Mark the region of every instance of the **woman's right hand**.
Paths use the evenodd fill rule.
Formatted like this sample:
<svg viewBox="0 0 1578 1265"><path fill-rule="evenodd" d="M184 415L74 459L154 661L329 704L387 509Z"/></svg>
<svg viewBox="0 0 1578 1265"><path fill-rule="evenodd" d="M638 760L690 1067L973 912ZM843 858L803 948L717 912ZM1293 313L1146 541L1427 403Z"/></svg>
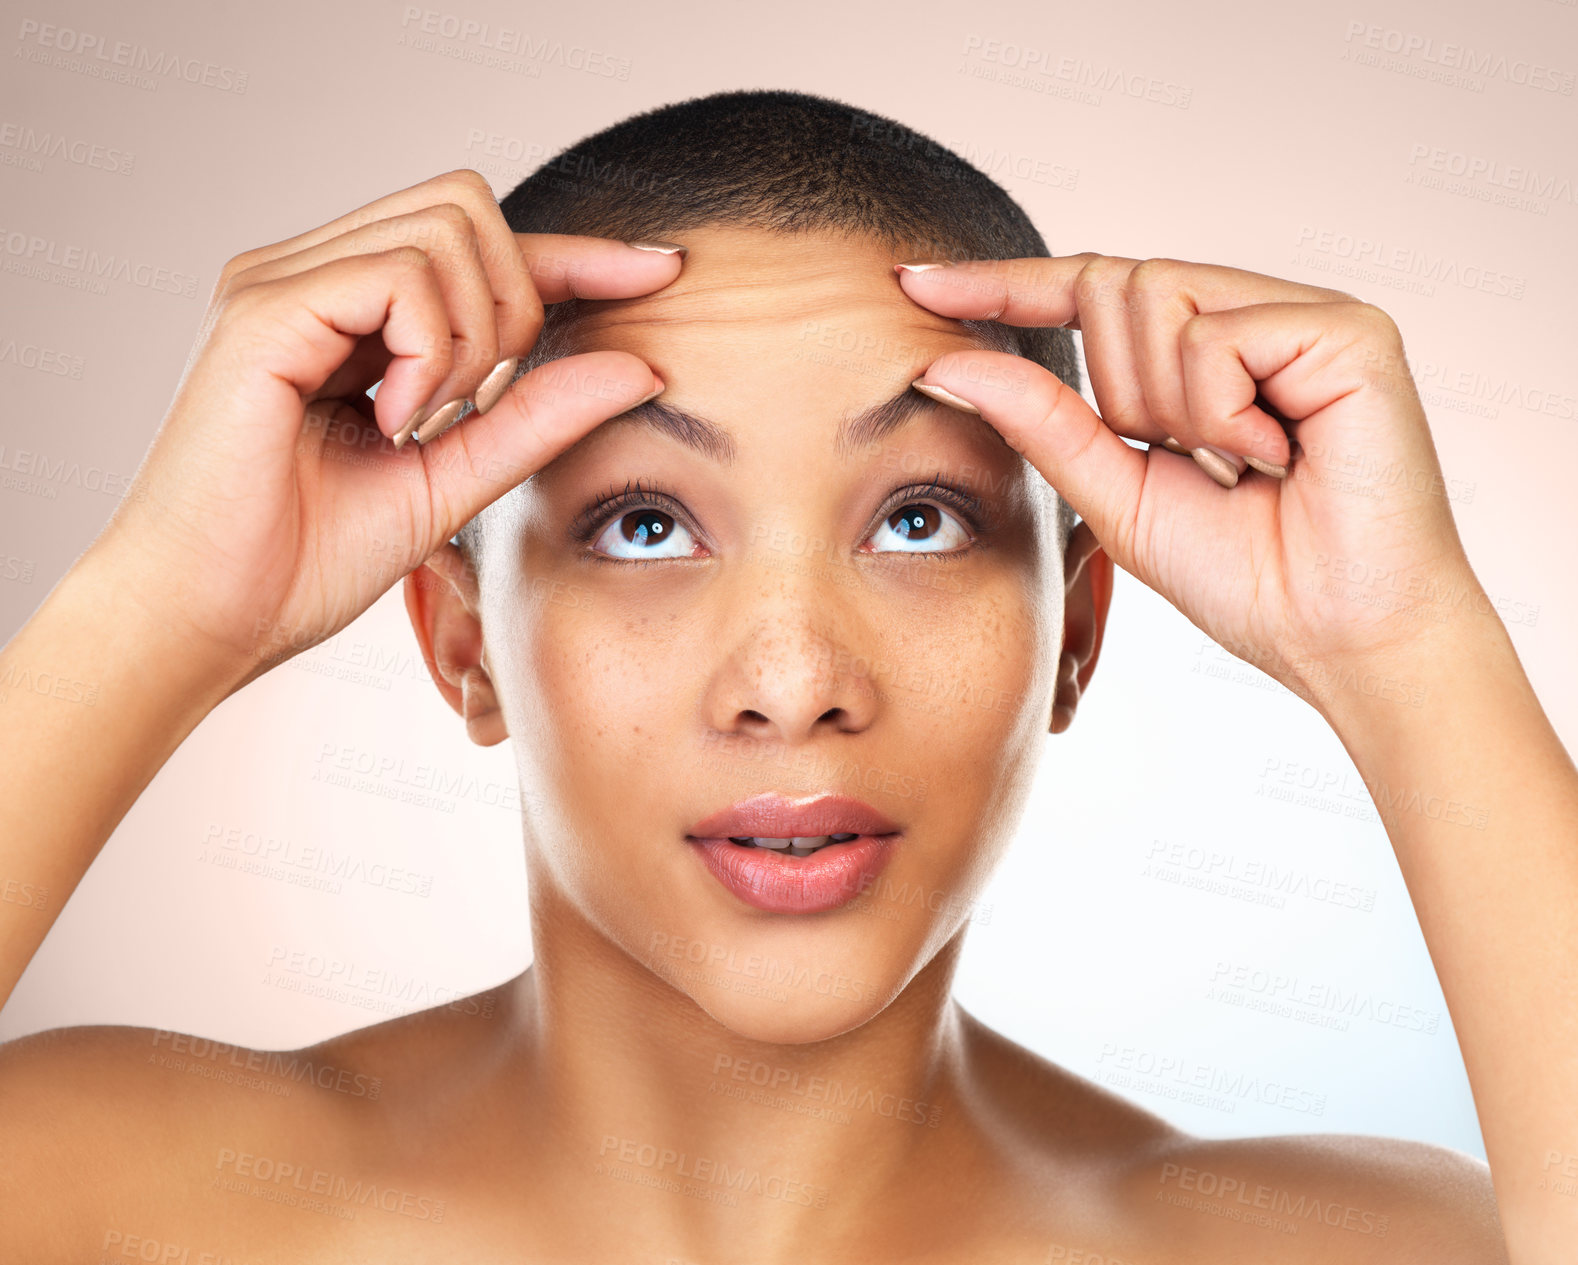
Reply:
<svg viewBox="0 0 1578 1265"><path fill-rule="evenodd" d="M529 372L483 413L473 413L420 442L405 442L402 432L418 409L469 399L492 372L492 396L539 337L545 304L574 297L605 299L643 295L670 283L680 271L680 255L601 238L513 233L482 176L463 168L388 195L308 233L238 255L223 268L175 398L126 497L90 552L108 558L141 603L192 641L193 652L226 666L228 692L342 629L481 510L606 420L663 389L650 367L628 352L600 351L560 358Z"/></svg>

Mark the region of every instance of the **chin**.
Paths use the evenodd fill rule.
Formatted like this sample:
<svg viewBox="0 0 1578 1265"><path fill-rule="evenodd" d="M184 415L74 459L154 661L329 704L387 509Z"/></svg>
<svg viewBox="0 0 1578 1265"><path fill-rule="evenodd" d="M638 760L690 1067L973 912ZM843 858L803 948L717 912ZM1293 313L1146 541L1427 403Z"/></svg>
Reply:
<svg viewBox="0 0 1578 1265"><path fill-rule="evenodd" d="M687 988L685 993L714 1020L743 1039L781 1045L807 1044L831 1039L863 1025L885 1009L891 997L854 999L821 995L806 988L795 989L766 981L730 981L726 984Z"/></svg>

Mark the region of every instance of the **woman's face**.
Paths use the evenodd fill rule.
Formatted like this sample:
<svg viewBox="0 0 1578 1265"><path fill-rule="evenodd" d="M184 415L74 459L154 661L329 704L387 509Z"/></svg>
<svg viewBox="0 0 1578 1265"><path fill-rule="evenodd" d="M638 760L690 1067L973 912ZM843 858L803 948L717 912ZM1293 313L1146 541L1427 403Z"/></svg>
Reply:
<svg viewBox="0 0 1578 1265"><path fill-rule="evenodd" d="M1012 833L1048 726L1062 626L1062 560L1055 550L1052 496L1039 475L983 421L910 391L888 433L838 442L845 421L897 397L941 353L983 346L963 324L927 312L902 295L888 249L870 240L711 227L683 234L690 253L676 282L649 297L586 304L562 350L625 349L652 365L668 388L657 402L710 423L712 447L688 445L639 409L594 431L520 488L488 541L481 606L484 662L520 764L532 881L729 1028L756 1039L798 1043L836 1035L877 1015L958 930ZM766 790L797 800L826 792L863 799L902 831L884 844L882 870L836 909L779 913L749 904L714 875L691 832L708 816ZM586 517L596 499L629 486L636 498ZM961 504L932 479L975 499Z"/></svg>

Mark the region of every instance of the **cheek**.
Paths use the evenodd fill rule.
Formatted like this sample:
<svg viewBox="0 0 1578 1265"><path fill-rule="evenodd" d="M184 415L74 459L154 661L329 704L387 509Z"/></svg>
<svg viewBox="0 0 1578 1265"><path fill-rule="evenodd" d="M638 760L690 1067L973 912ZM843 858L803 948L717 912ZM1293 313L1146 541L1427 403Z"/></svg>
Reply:
<svg viewBox="0 0 1578 1265"><path fill-rule="evenodd" d="M614 850L636 845L622 825L633 816L666 830L670 824L652 813L664 787L673 788L680 751L683 699L693 694L688 677L692 662L673 623L638 618L609 620L605 595L592 591L589 601L574 606L540 611L513 650L517 675L508 685L511 732L522 749L517 757L525 776L531 776L550 805Z"/></svg>

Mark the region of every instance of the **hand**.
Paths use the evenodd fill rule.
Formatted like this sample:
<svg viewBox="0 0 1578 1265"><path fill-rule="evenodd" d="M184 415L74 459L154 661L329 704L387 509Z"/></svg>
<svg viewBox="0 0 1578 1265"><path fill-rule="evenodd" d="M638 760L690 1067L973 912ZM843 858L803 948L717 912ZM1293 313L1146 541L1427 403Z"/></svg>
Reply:
<svg viewBox="0 0 1578 1265"><path fill-rule="evenodd" d="M914 301L945 317L1081 329L1097 412L1047 369L1017 356L989 351L949 353L931 364L922 379L967 401L1073 505L1111 560L1162 594L1208 635L1322 709L1349 669L1368 670L1411 650L1466 598L1484 596L1458 538L1424 413L1407 368L1397 327L1383 311L1346 294L1225 267L1162 259L1144 261L1087 254L898 269L901 287ZM1207 444L1223 452L1197 461L1163 447L1139 450L1119 436L1155 444L1174 437L1187 451Z"/></svg>
<svg viewBox="0 0 1578 1265"><path fill-rule="evenodd" d="M558 358L509 385L518 360L538 339L545 304L572 297L619 298L650 293L678 276L680 256L599 238L512 233L484 177L464 168L388 195L308 233L238 255L223 268L184 376L134 483L94 550L112 559L112 574L132 576L138 600L177 630L193 651L235 668L230 690L343 628L485 506L538 470L599 423L663 389L649 367L628 352L603 351ZM464 401L475 395L477 412L453 428ZM414 414L433 418L406 444Z"/></svg>

